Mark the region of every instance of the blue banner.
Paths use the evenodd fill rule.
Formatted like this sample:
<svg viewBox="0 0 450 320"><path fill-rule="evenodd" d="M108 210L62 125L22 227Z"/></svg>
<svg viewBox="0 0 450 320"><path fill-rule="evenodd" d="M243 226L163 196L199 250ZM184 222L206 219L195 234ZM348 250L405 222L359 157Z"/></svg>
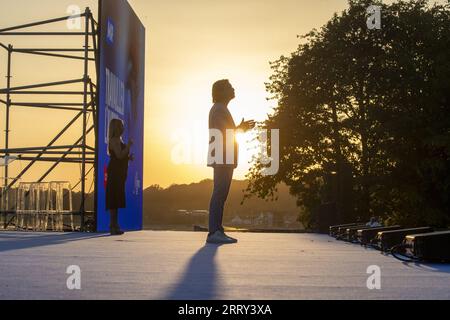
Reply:
<svg viewBox="0 0 450 320"><path fill-rule="evenodd" d="M111 120L118 119L123 121L125 129L123 140L125 144L132 138L134 144L131 150L135 160L129 162L127 178L125 186L126 208L119 209L119 221L121 228L125 231L143 230L143 188L144 124L144 93L145 71L145 28L129 4L126 0L104 0L99 3L101 30L99 44L100 54L98 87L99 99L98 113L97 160L97 199L96 203L97 221L97 231L102 232L109 231L110 218L109 213L106 209L106 200L107 169L110 159L108 149L109 125Z"/></svg>

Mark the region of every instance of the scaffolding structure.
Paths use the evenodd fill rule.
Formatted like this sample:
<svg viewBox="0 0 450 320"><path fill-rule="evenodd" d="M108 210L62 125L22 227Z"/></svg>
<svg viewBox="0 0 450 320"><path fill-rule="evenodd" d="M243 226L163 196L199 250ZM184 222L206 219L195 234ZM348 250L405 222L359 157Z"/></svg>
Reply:
<svg viewBox="0 0 450 320"><path fill-rule="evenodd" d="M7 51L6 88L0 90L0 104L6 108L5 127L5 149L0 149L0 156L4 161L4 190L0 197L4 196L11 190L16 187L19 180L38 162L52 163L51 167L35 182L41 183L62 163L81 165L80 180L73 188L80 186L81 190L81 201L80 208L72 213L80 216L80 231L86 231L86 214L92 214L95 220L95 212L87 212L86 207L86 181L89 174L94 171L94 188L96 188L96 170L97 156L96 152L97 138L97 86L89 75L94 72L98 80L99 62L98 42L100 26L94 18L90 9L86 8L83 13L2 29L0 29L0 48ZM10 148L10 142L11 114L14 108L28 108L63 110L74 113L73 119L65 124L64 128L45 146L16 148ZM45 83L36 83L14 88L11 84L12 74L12 59L15 54L37 55L50 57L54 59L84 60L84 69L81 78ZM84 46L77 48L17 48L12 45L4 45L1 40L8 36L33 37L83 37ZM82 31L40 32L22 31L27 28L52 24L70 19L81 19L84 23ZM71 145L57 145L58 141L78 120L82 120L82 131L79 138ZM9 164L10 158L30 162L15 178L10 178ZM14 223L17 214L5 198L6 205L3 211L5 229ZM44 97L53 97L47 102L18 102L14 99L18 96L29 96L40 95ZM64 96L77 97L80 102L65 102L60 100ZM87 136L95 132L95 146L89 146ZM75 84L83 85L83 91L75 91L66 87ZM95 61L95 70L89 65ZM89 124L90 115L93 120L93 125Z"/></svg>

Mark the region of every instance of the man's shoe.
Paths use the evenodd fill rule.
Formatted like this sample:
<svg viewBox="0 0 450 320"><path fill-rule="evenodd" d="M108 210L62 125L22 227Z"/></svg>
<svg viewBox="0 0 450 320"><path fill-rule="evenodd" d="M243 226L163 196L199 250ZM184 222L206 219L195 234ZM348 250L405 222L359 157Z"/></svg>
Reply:
<svg viewBox="0 0 450 320"><path fill-rule="evenodd" d="M220 231L218 231L213 234L208 236L207 241L207 243L214 244L231 244L236 243L236 242L229 238L224 235L225 234Z"/></svg>
<svg viewBox="0 0 450 320"><path fill-rule="evenodd" d="M237 243L238 241L238 240L234 238L229 236L223 232L222 233L226 238L230 239L233 243Z"/></svg>

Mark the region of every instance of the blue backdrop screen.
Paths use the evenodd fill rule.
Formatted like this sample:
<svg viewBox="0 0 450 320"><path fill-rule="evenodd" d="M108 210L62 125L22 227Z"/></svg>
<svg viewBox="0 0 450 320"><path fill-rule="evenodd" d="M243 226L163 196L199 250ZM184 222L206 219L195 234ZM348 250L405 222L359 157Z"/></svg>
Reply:
<svg viewBox="0 0 450 320"><path fill-rule="evenodd" d="M144 100L145 60L145 28L129 4L126 0L101 0L99 4L100 13L101 33L99 41L100 53L98 88L99 96L98 118L97 165L97 231L102 232L109 230L110 217L106 209L105 193L107 180L107 169L110 158L108 152L108 146L109 124L112 119L119 119L124 122L125 130L123 137L125 144L130 138L135 142L131 151L135 159L129 163L128 176L126 182L126 209L119 209L119 221L122 228L126 231L141 230L143 226L143 164Z"/></svg>

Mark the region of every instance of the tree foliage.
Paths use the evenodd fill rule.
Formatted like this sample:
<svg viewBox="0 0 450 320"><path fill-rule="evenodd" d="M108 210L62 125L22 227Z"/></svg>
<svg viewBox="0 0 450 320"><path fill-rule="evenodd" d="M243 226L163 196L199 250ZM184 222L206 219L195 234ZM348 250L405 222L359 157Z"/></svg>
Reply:
<svg viewBox="0 0 450 320"><path fill-rule="evenodd" d="M278 100L278 106L264 124L264 129L280 129L280 172L274 176L261 175L264 165L256 160L248 176L250 182L246 197L256 195L265 199L273 196L279 183L286 183L302 208L301 221L309 226L315 221L314 212L320 204L331 201L335 203L340 221L367 219L371 216L380 216L392 223L408 225L428 224L442 226L448 224L450 208L450 34L450 4L431 4L425 0L401 1L388 5L377 1L351 0L347 10L334 16L325 26L302 37L298 49L288 57L283 56L272 64L273 74L267 86L272 98ZM381 6L382 28L370 30L367 26L367 8L374 4Z"/></svg>

